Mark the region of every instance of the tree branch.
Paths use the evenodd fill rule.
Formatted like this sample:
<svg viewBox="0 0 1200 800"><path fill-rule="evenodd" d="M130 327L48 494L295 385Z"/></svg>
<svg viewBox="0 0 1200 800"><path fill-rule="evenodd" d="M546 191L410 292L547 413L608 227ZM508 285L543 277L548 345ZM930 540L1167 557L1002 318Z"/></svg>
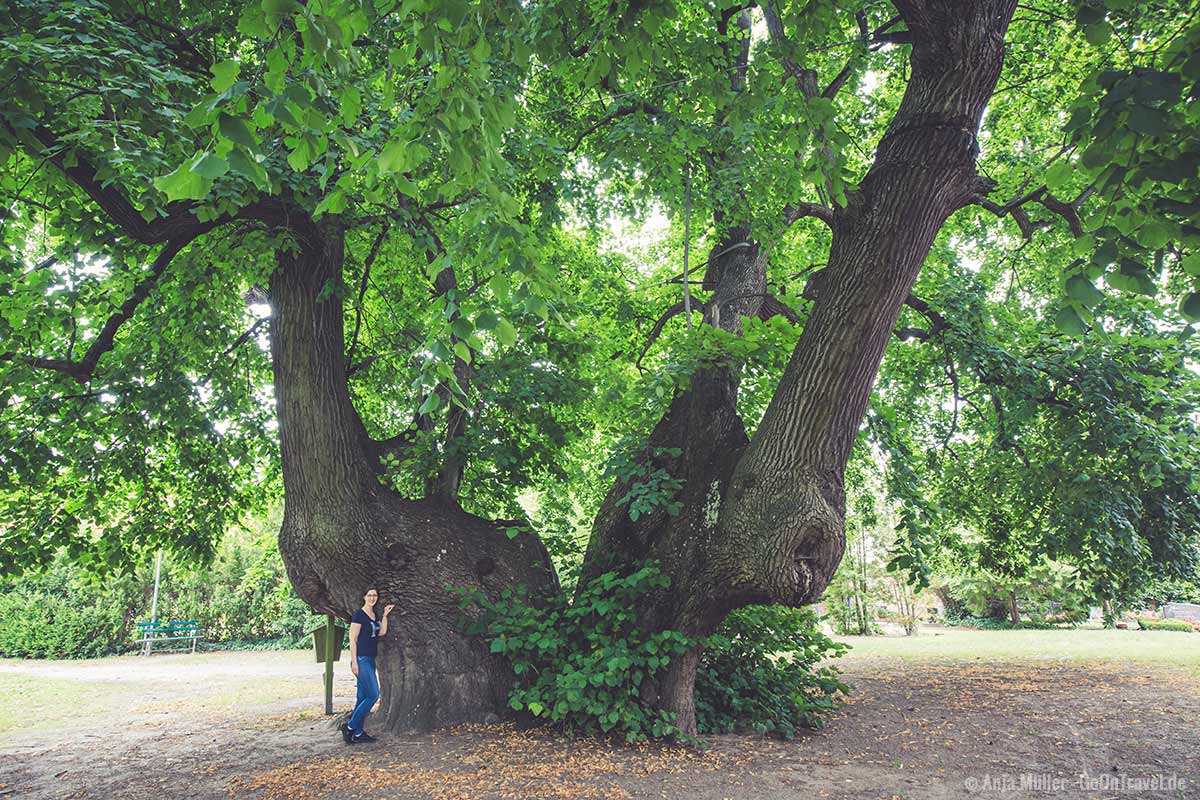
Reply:
<svg viewBox="0 0 1200 800"><path fill-rule="evenodd" d="M770 319L775 316L782 316L790 323L794 325L799 324L800 319L793 309L782 302L774 294L767 293L763 296L763 300L759 307L758 316L761 320L765 321Z"/></svg>
<svg viewBox="0 0 1200 800"><path fill-rule="evenodd" d="M670 307L657 321L653 327L644 346L635 363L638 368L641 369L641 363L651 346L661 334L667 322L675 316L683 312L684 308L684 303L680 301Z"/></svg>
<svg viewBox="0 0 1200 800"><path fill-rule="evenodd" d="M931 321L931 326L924 337L917 336L913 338L926 338L939 333L949 328L950 324L940 313L931 308L927 302L910 293L906 299L905 304Z"/></svg>
<svg viewBox="0 0 1200 800"><path fill-rule="evenodd" d="M781 52L780 62L787 74L794 79L806 97L811 98L817 96L817 80L818 76L815 70L802 68L791 57L786 54L790 47L781 18L773 3L763 3L761 7L767 27L770 39Z"/></svg>
<svg viewBox="0 0 1200 800"><path fill-rule="evenodd" d="M1031 221L1024 208L1026 204L1035 202L1065 219L1073 234L1077 238L1083 235L1082 225L1077 209L1089 193L1081 194L1079 200L1069 203L1060 200L1052 195L1047 186L1043 185L1002 205L995 203L982 194L976 194L972 201L1001 218L1011 216L1016 221L1024 239L1029 240L1036 228L1046 227L1048 223Z"/></svg>
<svg viewBox="0 0 1200 800"><path fill-rule="evenodd" d="M886 43L903 44L912 44L911 34L907 31L901 31L889 32L889 29L901 21L901 16L893 17L873 31L869 30L866 15L861 12L856 15L864 47L870 48L877 45ZM821 94L823 98L831 99L837 94L853 72L853 67L857 54L848 58L844 66Z"/></svg>
<svg viewBox="0 0 1200 800"><path fill-rule="evenodd" d="M390 223L385 222L372 244L370 249L364 261L364 269L359 289L355 311L355 319L351 342L346 358L348 376L350 366L353 362L353 358L358 342L363 310L363 302L369 281L371 268L390 229Z"/></svg>
<svg viewBox="0 0 1200 800"><path fill-rule="evenodd" d="M832 228L834 220L834 213L833 209L823 205L815 203L802 202L784 208L785 224L790 226L800 219L808 217L816 217Z"/></svg>
<svg viewBox="0 0 1200 800"><path fill-rule="evenodd" d="M587 137L604 126L620 118L641 112L653 117L661 111L658 107L644 101L633 105L620 107L598 120L579 134L574 143L566 152L573 153L579 148Z"/></svg>
<svg viewBox="0 0 1200 800"><path fill-rule="evenodd" d="M68 359L50 359L34 357L21 357L11 353L0 354L0 360L20 361L36 368L64 372L81 384L86 383L93 377L98 362L102 355L113 348L116 335L120 327L146 298L171 261L184 247L198 236L213 227L215 223L203 223L190 235L170 240L161 248L152 265L149 274L136 284L129 296L115 313L110 316L80 361Z"/></svg>
<svg viewBox="0 0 1200 800"><path fill-rule="evenodd" d="M115 184L106 185L97 178L97 171L90 161L80 154L74 153L74 165L68 165L67 153L72 150L59 140L48 128L39 125L31 133L43 150L40 154L48 159L76 184L130 237L143 244L156 244L189 236L195 238L202 224L192 212L195 205L190 202L175 202L167 206L166 215L148 223Z"/></svg>
<svg viewBox="0 0 1200 800"><path fill-rule="evenodd" d="M261 327L269 322L269 317L258 318L246 331L241 334L222 352L221 357L228 356L240 347L254 335Z"/></svg>

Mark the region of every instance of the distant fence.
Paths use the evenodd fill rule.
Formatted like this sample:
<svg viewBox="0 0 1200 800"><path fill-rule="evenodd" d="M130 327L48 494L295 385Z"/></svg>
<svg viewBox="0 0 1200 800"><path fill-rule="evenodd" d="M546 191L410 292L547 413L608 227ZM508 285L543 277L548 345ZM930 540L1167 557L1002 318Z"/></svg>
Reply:
<svg viewBox="0 0 1200 800"><path fill-rule="evenodd" d="M1163 617L1166 619L1180 619L1194 621L1200 621L1200 604L1182 603L1168 603L1163 605Z"/></svg>

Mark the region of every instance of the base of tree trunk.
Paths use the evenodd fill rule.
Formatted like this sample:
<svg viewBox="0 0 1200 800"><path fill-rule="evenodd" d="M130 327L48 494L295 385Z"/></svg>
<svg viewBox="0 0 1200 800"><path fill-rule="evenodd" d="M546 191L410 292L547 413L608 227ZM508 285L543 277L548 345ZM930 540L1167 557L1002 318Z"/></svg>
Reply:
<svg viewBox="0 0 1200 800"><path fill-rule="evenodd" d="M301 597L315 609L349 620L369 587L379 590L378 614L387 604L394 604L377 660L382 699L373 725L397 732L425 731L453 724L494 721L505 713L513 678L510 666L480 638L464 633L472 612L462 609L458 590L477 591L495 599L502 590L522 586L537 594L561 591L543 543L530 531L510 539L499 526L441 502L407 500L379 485L368 485L368 496L322 508L315 514L298 502L287 508L279 542L289 576Z"/></svg>

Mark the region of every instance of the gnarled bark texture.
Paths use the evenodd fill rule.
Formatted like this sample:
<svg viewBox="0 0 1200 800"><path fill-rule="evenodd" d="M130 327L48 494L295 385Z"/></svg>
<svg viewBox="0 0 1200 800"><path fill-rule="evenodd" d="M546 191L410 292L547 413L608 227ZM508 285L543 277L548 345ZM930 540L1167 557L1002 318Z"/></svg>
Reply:
<svg viewBox="0 0 1200 800"><path fill-rule="evenodd" d="M659 463L685 482L679 516L651 515L632 521L619 501L629 486L613 486L596 521L585 562L584 577L647 558L657 559L672 580L670 590L647 606L640 623L650 629L677 629L695 637L709 634L731 609L754 603L806 604L815 601L825 588L844 551L844 471L888 338L936 235L947 218L986 188L975 172L976 133L1002 67L1005 34L1016 0L914 0L896 3L912 35L911 76L902 103L880 143L873 166L832 220L833 238L827 267L815 276L806 292L815 302L782 379L752 439L748 440L735 408L737 382L732 370L718 367L700 372L688 390L678 395L650 438L652 448L680 448L682 455ZM757 313L759 306L747 295L764 290L764 267L757 246L729 251L720 265L706 323L736 331L739 316ZM697 652L676 660L646 696L660 707L673 711L684 731L695 731L693 691Z"/></svg>
<svg viewBox="0 0 1200 800"><path fill-rule="evenodd" d="M490 719L505 707L512 672L478 640L461 634L461 613L448 587L478 588L494 596L500 589L518 584L556 592L558 583L544 546L529 532L510 540L497 526L440 499L411 501L378 482L380 444L369 437L351 402L346 380L342 306L335 294L320 300L323 287L340 275L343 259L341 230L300 217L289 221L299 247L282 251L269 287L272 303L271 344L285 490L285 514L279 542L288 573L300 596L315 609L348 619L369 586L379 589L381 603L396 603L379 661L382 696L380 709L387 727L394 730L423 730L447 724Z"/></svg>

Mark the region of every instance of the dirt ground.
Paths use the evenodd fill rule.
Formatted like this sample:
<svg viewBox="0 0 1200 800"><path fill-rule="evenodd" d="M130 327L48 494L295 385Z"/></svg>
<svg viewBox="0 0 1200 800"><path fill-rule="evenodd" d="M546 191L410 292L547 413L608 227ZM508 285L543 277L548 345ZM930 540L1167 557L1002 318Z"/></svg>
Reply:
<svg viewBox="0 0 1200 800"><path fill-rule="evenodd" d="M649 798L837 798L871 800L963 798L1200 798L1200 672L1185 667L1128 662L1083 664L1057 660L916 659L852 654L841 660L844 673L856 692L829 726L785 742L739 735L713 737L707 750L655 747L625 748L509 728L474 726L423 736L382 736L378 745L347 747L321 710L320 668L307 653L242 653L124 657L82 662L0 662L0 708L16 721L0 731L0 800L257 798L261 800L336 800L356 798L543 798L550 800ZM353 683L345 664L339 664L334 706L343 711L353 703Z"/></svg>

